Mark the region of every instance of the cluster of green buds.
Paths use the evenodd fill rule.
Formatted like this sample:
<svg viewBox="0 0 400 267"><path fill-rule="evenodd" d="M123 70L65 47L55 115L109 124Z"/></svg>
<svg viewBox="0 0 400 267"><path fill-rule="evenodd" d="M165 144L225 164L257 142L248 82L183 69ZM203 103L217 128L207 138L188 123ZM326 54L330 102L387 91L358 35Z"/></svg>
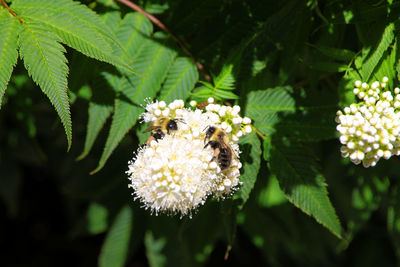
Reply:
<svg viewBox="0 0 400 267"><path fill-rule="evenodd" d="M353 92L361 102L351 104L342 111L337 112L336 122L338 123L337 129L340 133L341 151L342 157L349 157L352 162L356 164L362 163L364 167L374 166L381 158L388 159L393 155L400 155L400 114L399 110L400 104L400 88L395 88L393 97L391 92L385 88L389 79L385 76L381 82L376 81L371 84L364 83L356 80Z"/></svg>

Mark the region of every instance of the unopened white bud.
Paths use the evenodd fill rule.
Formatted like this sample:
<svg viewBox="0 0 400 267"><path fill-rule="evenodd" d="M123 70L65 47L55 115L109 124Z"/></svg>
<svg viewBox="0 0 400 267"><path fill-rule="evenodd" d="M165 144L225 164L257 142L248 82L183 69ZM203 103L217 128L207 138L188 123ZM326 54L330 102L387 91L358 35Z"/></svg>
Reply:
<svg viewBox="0 0 400 267"><path fill-rule="evenodd" d="M251 119L247 117L244 117L242 121L244 125L245 124L250 124L251 123Z"/></svg>

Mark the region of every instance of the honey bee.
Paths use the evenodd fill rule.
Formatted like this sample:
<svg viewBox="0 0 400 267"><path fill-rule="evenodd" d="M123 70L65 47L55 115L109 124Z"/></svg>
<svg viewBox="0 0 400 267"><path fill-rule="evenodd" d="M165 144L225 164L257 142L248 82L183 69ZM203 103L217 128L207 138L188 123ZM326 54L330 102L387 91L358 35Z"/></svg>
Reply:
<svg viewBox="0 0 400 267"><path fill-rule="evenodd" d="M206 136L204 141L207 144L203 147L205 148L210 145L214 150L214 154L211 160L212 161L216 159L218 164L222 171L228 168L231 164L233 158L235 154L229 144L229 139L225 132L217 127L211 126L207 126Z"/></svg>
<svg viewBox="0 0 400 267"><path fill-rule="evenodd" d="M160 118L160 119L153 122L151 122L151 124L148 128L143 131L144 133L147 132L151 131L152 132L149 138L147 140L145 144L150 145L151 141L155 140L156 141L163 138L166 134L170 134L172 130L173 131L176 131L178 128L178 123L176 122L180 121L183 122L183 120L179 118L172 119L168 118Z"/></svg>

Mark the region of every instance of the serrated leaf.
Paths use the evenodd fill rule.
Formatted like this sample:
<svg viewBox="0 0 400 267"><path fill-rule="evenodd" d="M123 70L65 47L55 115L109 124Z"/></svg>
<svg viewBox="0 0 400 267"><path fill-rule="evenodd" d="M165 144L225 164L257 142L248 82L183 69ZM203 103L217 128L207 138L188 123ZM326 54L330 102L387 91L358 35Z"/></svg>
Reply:
<svg viewBox="0 0 400 267"><path fill-rule="evenodd" d="M217 90L216 89L214 96L215 98L219 100L228 99L239 99L239 97L235 94L229 91Z"/></svg>
<svg viewBox="0 0 400 267"><path fill-rule="evenodd" d="M112 113L113 107L111 106L100 104L94 102L90 102L88 110L88 120L85 141L84 148L82 153L77 158L78 161L86 157L90 151L100 131L104 125L107 119Z"/></svg>
<svg viewBox="0 0 400 267"><path fill-rule="evenodd" d="M106 62L118 67L134 73L133 69L127 62L116 56L116 49L123 49L113 33L102 21L95 13L85 6L77 2L66 0L51 1L43 0L17 0L13 2L12 7L24 21L40 22L47 26L49 30L53 31L60 37L62 42L89 57Z"/></svg>
<svg viewBox="0 0 400 267"><path fill-rule="evenodd" d="M313 217L320 223L328 229L335 235L340 238L342 230L334 208L330 202L326 188L325 178L319 171L313 155L307 147L302 145L297 142L285 142L275 141L271 147L270 157L264 159L269 161L270 171L276 175L281 188L284 192L288 200L307 214Z"/></svg>
<svg viewBox="0 0 400 267"><path fill-rule="evenodd" d="M158 267L165 266L167 259L165 255L163 255L162 251L165 246L167 242L167 241L164 237L157 239L155 239L151 231L147 231L145 234L144 240L144 244L146 248L146 255L149 262L149 266L152 267Z"/></svg>
<svg viewBox="0 0 400 267"><path fill-rule="evenodd" d="M125 135L135 124L139 116L144 111L140 105L144 103L145 98L150 97L154 97L159 90L164 79L174 59L176 52L165 46L153 40L148 40L135 61L134 68L142 74L142 77L134 76L130 76L129 82L124 78L122 78L121 94L119 98L115 103L115 110L111 126L110 133L107 139L105 147L99 162L98 166L92 173L99 171L104 165L111 154Z"/></svg>
<svg viewBox="0 0 400 267"><path fill-rule="evenodd" d="M348 62L354 59L356 55L355 53L349 50L345 49L332 47L320 45L315 45L311 44L309 45L317 49L318 51L327 56L337 60L341 60L347 62Z"/></svg>
<svg viewBox="0 0 400 267"><path fill-rule="evenodd" d="M381 81L384 76L388 77L389 79L388 84L387 82L388 88L394 88L394 84L393 81L396 81L396 69L393 67L396 66L396 49L393 49L389 48L382 56L380 62L376 67L374 73L371 77L379 81Z"/></svg>
<svg viewBox="0 0 400 267"><path fill-rule="evenodd" d="M308 101L312 104L303 105L304 97L300 96L301 90L299 89L295 91L290 87L278 87L265 90L249 92L246 107L246 115L254 120L254 124L262 133L268 137L276 133L280 135L286 135L291 138L308 141L313 141L334 138L334 118L336 110L336 105L319 103L314 107L315 101Z"/></svg>
<svg viewBox="0 0 400 267"><path fill-rule="evenodd" d="M48 97L55 108L60 118L66 132L68 143L68 149L70 148L72 140L72 126L69 107L69 103L67 91L67 75L68 73L67 60L64 55L65 51L64 47L60 43L61 39L56 35L48 31L48 29L44 24L25 21L22 28L18 41L20 49L20 55L29 74L42 90Z"/></svg>
<svg viewBox="0 0 400 267"><path fill-rule="evenodd" d="M242 183L239 190L235 193L233 198L242 200L238 208L241 209L247 201L257 179L258 172L260 167L261 157L261 144L259 139L253 131L250 135L245 136L240 140L240 144L242 149L241 157L243 165L243 172L240 177L240 180Z"/></svg>
<svg viewBox="0 0 400 267"><path fill-rule="evenodd" d="M202 84L206 87L212 89L215 87L210 83L204 81L200 81L198 82Z"/></svg>
<svg viewBox="0 0 400 267"><path fill-rule="evenodd" d="M216 78L215 76L214 83L215 89L222 89L229 90L233 90L235 89L234 85L235 83L235 79L233 75L233 69L234 65L232 64L227 64L229 65L224 65L220 73Z"/></svg>
<svg viewBox="0 0 400 267"><path fill-rule="evenodd" d="M146 40L153 30L153 27L150 21L143 15L139 13L128 13L121 22L117 31L117 36L120 41L127 52L130 58L133 59L137 56L140 51L140 47L144 44Z"/></svg>
<svg viewBox="0 0 400 267"><path fill-rule="evenodd" d="M161 89L159 99L167 102L171 102L176 99L186 100L189 96L189 92L193 89L198 79L198 72L196 67L191 58L181 57L176 59L169 72L166 78L166 80Z"/></svg>
<svg viewBox="0 0 400 267"><path fill-rule="evenodd" d="M206 98L211 96L213 92L212 89L209 88L205 86L201 86L194 89L194 92L191 93L191 95L201 98Z"/></svg>
<svg viewBox="0 0 400 267"><path fill-rule="evenodd" d="M2 99L6 89L11 76L12 71L17 62L18 56L18 52L17 50L18 46L17 42L18 34L20 28L20 24L18 20L14 17L9 14L7 10L3 9L0 9L0 110L1 108Z"/></svg>
<svg viewBox="0 0 400 267"><path fill-rule="evenodd" d="M99 267L113 267L124 266L128 251L131 229L132 231L132 212L128 206L124 206L120 211L114 220L113 224L108 232L102 247L99 257Z"/></svg>
<svg viewBox="0 0 400 267"><path fill-rule="evenodd" d="M366 59L364 61L362 67L362 73L363 79L368 82L371 76L371 75L376 67L380 61L384 52L387 50L394 39L394 30L395 28L393 23L390 23L385 29L379 42L375 50L373 50L372 54L368 55Z"/></svg>

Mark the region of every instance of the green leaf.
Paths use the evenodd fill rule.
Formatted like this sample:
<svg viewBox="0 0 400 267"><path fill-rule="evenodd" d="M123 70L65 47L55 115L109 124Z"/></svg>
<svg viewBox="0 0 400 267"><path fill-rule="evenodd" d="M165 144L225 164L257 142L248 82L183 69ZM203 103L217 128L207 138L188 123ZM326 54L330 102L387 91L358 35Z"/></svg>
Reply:
<svg viewBox="0 0 400 267"><path fill-rule="evenodd" d="M104 165L111 154L125 135L135 124L139 116L144 111L140 105L144 103L145 98L150 97L154 97L159 90L164 79L174 59L176 52L165 46L153 40L148 40L146 44L136 59L135 69L144 76L140 77L131 75L129 82L125 79L121 78L120 96L115 105L115 110L109 135L107 139L105 147L99 162L98 166L92 173L99 171Z"/></svg>
<svg viewBox="0 0 400 267"><path fill-rule="evenodd" d="M153 235L151 231L147 231L144 238L144 242L146 249L146 255L149 262L149 266L152 267L158 267L165 266L167 259L165 255L163 255L162 251L166 244L167 241L164 236L156 240Z"/></svg>
<svg viewBox="0 0 400 267"><path fill-rule="evenodd" d="M269 208L271 207L280 205L288 201L285 195L279 186L279 183L275 175L271 175L268 180L268 184L265 188L261 189L260 193L258 197L258 203L263 207Z"/></svg>
<svg viewBox="0 0 400 267"><path fill-rule="evenodd" d="M124 266L126 259L128 251L129 244L132 227L132 213L131 209L127 205L120 210L113 223L113 224L108 232L102 247L99 257L99 267L115 267Z"/></svg>
<svg viewBox="0 0 400 267"><path fill-rule="evenodd" d="M343 72L349 69L348 65L335 62L319 61L321 62L313 62L309 64L310 69L328 72Z"/></svg>
<svg viewBox="0 0 400 267"><path fill-rule="evenodd" d="M315 96L312 102L313 96L311 90L307 91L308 96L301 95L305 92L300 89L294 90L290 87L278 87L265 90L249 92L246 107L246 115L254 120L254 124L258 130L268 137L274 134L287 136L298 140L313 141L328 139L335 137L334 119L337 108L335 104L325 103L322 101L334 101L334 97L331 97L326 93ZM304 101L310 102L310 104Z"/></svg>
<svg viewBox="0 0 400 267"><path fill-rule="evenodd" d="M211 96L212 96L213 92L212 89L209 88L205 86L202 86L195 88L193 92L190 94L196 97L203 98L207 98Z"/></svg>
<svg viewBox="0 0 400 267"><path fill-rule="evenodd" d="M64 127L67 136L68 144L68 150L71 146L72 138L72 127L67 90L67 75L68 73L67 60L64 55L65 49L60 43L61 39L56 35L50 32L45 24L25 21L22 28L19 38L20 55L29 74L42 90L49 98L56 110Z"/></svg>
<svg viewBox="0 0 400 267"><path fill-rule="evenodd" d="M364 61L362 67L362 73L363 79L368 82L375 68L381 60L382 56L386 50L387 50L394 39L394 30L395 28L393 23L390 23L385 29L383 33L380 41L375 50L373 50L372 55L370 51L370 53Z"/></svg>
<svg viewBox="0 0 400 267"><path fill-rule="evenodd" d="M167 102L171 102L176 99L186 100L189 96L189 92L193 89L198 79L198 72L196 66L190 58L182 57L178 57L172 66L167 76L165 83L161 89L159 99Z"/></svg>
<svg viewBox="0 0 400 267"><path fill-rule="evenodd" d="M382 56L380 62L375 69L374 74L370 77L380 81L381 81L384 76L388 77L389 78L389 82L387 84L389 89L390 88L394 88L394 83L393 83L395 80L397 85L396 73L396 69L394 68L396 65L396 57L397 57L396 53L396 49L393 49L389 48Z"/></svg>
<svg viewBox="0 0 400 267"><path fill-rule="evenodd" d="M107 119L112 113L113 107L108 105L100 104L94 102L90 102L88 112L88 120L85 141L84 148L82 153L77 158L78 161L86 157L90 151L100 131L104 125Z"/></svg>
<svg viewBox="0 0 400 267"><path fill-rule="evenodd" d="M104 232L107 228L107 217L108 213L107 209L99 204L95 203L91 203L88 208L87 215L87 220L88 232L91 234L98 234Z"/></svg>
<svg viewBox="0 0 400 267"><path fill-rule="evenodd" d="M20 28L20 24L18 20L14 17L9 14L7 10L3 9L0 9L0 110L1 108L2 99L6 89L11 76L12 71L17 62L18 57L17 44L18 33Z"/></svg>
<svg viewBox="0 0 400 267"><path fill-rule="evenodd" d="M214 88L217 89L233 90L235 89L234 85L235 83L235 79L233 75L233 69L234 65L232 64L227 64L229 65L224 65L220 73L217 77L214 78Z"/></svg>
<svg viewBox="0 0 400 267"><path fill-rule="evenodd" d="M113 47L124 51L121 47L112 31L103 23L100 17L96 15L93 11L78 2L67 0L50 1L44 0L14 0L12 7L14 11L25 21L40 22L47 26L49 30L53 31L60 37L62 42L87 56L106 62L123 69L134 72L131 66L125 61L115 55L116 51Z"/></svg>
<svg viewBox="0 0 400 267"><path fill-rule="evenodd" d="M242 167L243 172L240 177L242 184L239 189L234 195L234 199L240 199L241 201L239 208L241 209L247 201L257 179L258 172L260 167L261 157L261 144L259 139L253 131L251 134L243 137L240 141L240 143L242 150L241 159L242 157L243 169Z"/></svg>
<svg viewBox="0 0 400 267"><path fill-rule="evenodd" d="M340 48L329 47L329 46L318 45L308 44L311 46L317 49L318 51L327 56L337 60L341 60L347 62L348 62L354 59L356 55L355 53L349 50Z"/></svg>
<svg viewBox="0 0 400 267"><path fill-rule="evenodd" d="M228 99L239 99L239 97L235 94L229 91L217 90L216 89L214 97L219 100Z"/></svg>
<svg viewBox="0 0 400 267"><path fill-rule="evenodd" d="M153 31L153 27L150 21L143 15L139 13L128 13L121 22L119 27L117 31L117 36L120 41L127 52L129 56L132 60L137 56L140 51L140 48L145 42Z"/></svg>
<svg viewBox="0 0 400 267"><path fill-rule="evenodd" d="M296 142L285 142L275 141L270 148L269 156L264 155L266 160L268 160L271 172L277 177L281 188L284 192L288 200L307 214L313 217L320 223L328 229L335 235L341 239L341 226L334 209L329 199L326 187L325 179L322 174L318 171L318 167L314 157L309 148Z"/></svg>

